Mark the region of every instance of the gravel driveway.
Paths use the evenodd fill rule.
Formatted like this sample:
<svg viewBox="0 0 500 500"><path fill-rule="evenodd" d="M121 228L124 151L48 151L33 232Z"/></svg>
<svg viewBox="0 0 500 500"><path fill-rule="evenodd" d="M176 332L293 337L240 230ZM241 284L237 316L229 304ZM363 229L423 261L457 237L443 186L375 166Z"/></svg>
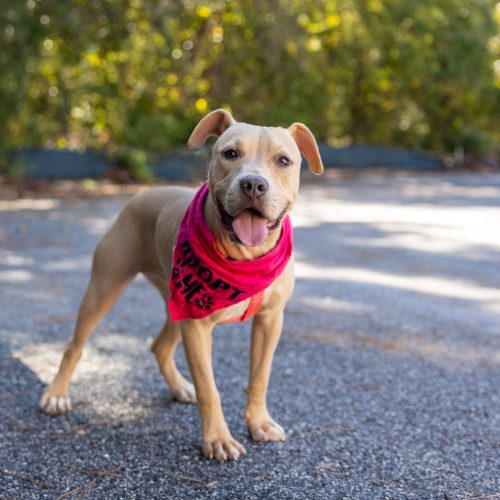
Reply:
<svg viewBox="0 0 500 500"><path fill-rule="evenodd" d="M73 412L54 419L38 413L36 406L41 390L55 372L64 345L71 335L78 305L86 285L93 247L125 202L125 196L72 200L51 199L0 204L0 387L0 498L234 498L257 499L406 498L500 498L500 175L450 174L373 174L360 177L331 178L304 185L294 215L298 281L287 310L284 333L275 357L269 395L270 411L288 432L285 444L254 444L248 439L242 412L248 365L249 325L220 326L215 333L214 363L228 423L235 437L245 445L249 454L236 463L219 464L205 460L200 453L197 408L174 403L147 348L163 322L163 303L144 279L137 279L91 338L72 383ZM187 370L183 352L178 353L180 367Z"/></svg>

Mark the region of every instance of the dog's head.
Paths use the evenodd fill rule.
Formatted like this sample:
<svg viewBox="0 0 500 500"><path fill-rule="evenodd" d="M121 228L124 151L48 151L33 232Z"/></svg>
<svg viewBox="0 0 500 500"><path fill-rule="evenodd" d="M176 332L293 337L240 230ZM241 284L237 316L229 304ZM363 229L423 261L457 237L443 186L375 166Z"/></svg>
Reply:
<svg viewBox="0 0 500 500"><path fill-rule="evenodd" d="M298 191L301 160L301 153L306 157L310 170L318 175L324 171L316 142L312 134L306 126L300 123L294 123L287 129L279 127L262 127L236 122L229 112L219 109L210 113L199 122L188 140L188 146L192 149L203 147L208 136L219 136L213 148L209 169L209 191L216 206L222 227L227 231L232 241L251 247L260 246L267 240L268 236L279 228L284 217L292 207Z"/></svg>

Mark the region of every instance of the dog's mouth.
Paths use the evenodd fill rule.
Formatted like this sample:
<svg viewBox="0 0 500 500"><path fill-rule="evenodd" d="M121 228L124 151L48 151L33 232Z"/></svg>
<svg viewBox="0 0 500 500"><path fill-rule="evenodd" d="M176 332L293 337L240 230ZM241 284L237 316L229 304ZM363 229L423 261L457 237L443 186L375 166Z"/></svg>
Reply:
<svg viewBox="0 0 500 500"><path fill-rule="evenodd" d="M262 245L269 235L272 232L277 228L286 212L286 208L275 221L269 221L256 207L249 207L242 210L233 216L228 213L224 208L223 204L217 198L217 205L221 221L223 227L229 234L232 241L246 246L255 247Z"/></svg>

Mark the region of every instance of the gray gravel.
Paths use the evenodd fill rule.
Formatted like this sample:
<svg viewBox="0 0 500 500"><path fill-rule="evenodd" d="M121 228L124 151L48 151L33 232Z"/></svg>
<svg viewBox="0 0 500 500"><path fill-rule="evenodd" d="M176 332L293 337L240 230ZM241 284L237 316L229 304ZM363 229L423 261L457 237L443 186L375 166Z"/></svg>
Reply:
<svg viewBox="0 0 500 500"><path fill-rule="evenodd" d="M0 301L0 498L54 498L72 491L66 498L235 498L258 499L405 498L495 498L500 496L500 289L500 175L403 174L391 176L377 175L327 180L304 185L295 215L298 282L287 312L283 338L276 353L269 395L270 411L289 433L286 443L259 445L249 441L242 414L248 365L249 325L226 325L215 332L214 364L227 419L234 435L247 447L248 455L236 463L219 464L207 461L200 454L197 408L173 402L147 347L163 322L162 301L144 279L137 279L91 338L72 385L73 412L54 419L36 411L38 397L56 369L62 349L72 332L76 312L85 287L93 246L126 200L122 197L67 201L57 200L0 204ZM184 355L179 351L179 365L186 371Z"/></svg>

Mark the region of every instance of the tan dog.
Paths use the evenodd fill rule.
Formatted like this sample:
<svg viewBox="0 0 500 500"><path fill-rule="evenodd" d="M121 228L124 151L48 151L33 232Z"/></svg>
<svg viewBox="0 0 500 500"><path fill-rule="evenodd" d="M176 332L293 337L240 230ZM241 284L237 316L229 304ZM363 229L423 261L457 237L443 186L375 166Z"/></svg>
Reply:
<svg viewBox="0 0 500 500"><path fill-rule="evenodd" d="M216 110L204 117L196 127L188 141L189 148L201 148L210 135L219 136L213 148L209 169L209 192L204 207L204 217L220 249L233 259L254 259L268 252L279 240L282 216L290 211L298 192L301 154L305 155L312 173L321 174L323 169L315 139L306 126L296 122L287 129L262 127L236 122L226 110ZM168 303L172 253L181 220L195 192L192 188L162 187L138 194L127 203L115 222L99 243L95 252L90 282L79 311L74 336L64 354L57 374L42 396L39 405L44 412L53 415L69 411L71 407L68 391L71 376L78 361L85 343L101 319L136 275L142 272ZM204 456L222 461L238 459L246 450L233 438L226 423L212 369L211 354L212 346L211 331L216 324L244 313L249 303L248 299L202 319L171 322L168 318L152 346L161 371L175 399L182 402L197 402L201 419L202 445ZM273 355L281 333L284 309L294 286L293 258L282 273L266 290L260 310L253 319L250 368L245 415L251 437L258 442L285 440L284 429L271 418L266 405L266 394ZM231 229L229 222L243 210L255 210L267 220L265 237L243 244ZM175 365L174 351L182 338L194 385L183 377Z"/></svg>

